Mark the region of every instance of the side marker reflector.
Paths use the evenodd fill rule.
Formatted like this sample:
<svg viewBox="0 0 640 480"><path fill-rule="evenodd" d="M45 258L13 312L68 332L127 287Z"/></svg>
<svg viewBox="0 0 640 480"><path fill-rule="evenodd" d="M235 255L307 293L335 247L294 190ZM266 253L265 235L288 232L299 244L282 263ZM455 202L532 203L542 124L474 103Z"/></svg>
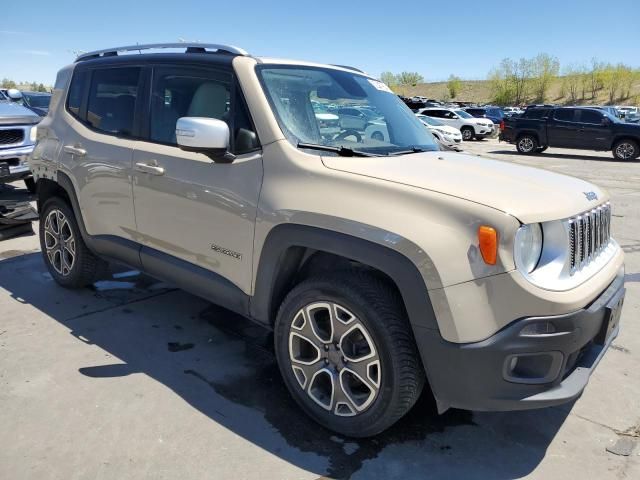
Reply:
<svg viewBox="0 0 640 480"><path fill-rule="evenodd" d="M486 264L495 265L497 260L498 238L496 230L491 227L483 225L479 227L478 233L479 247L483 259Z"/></svg>

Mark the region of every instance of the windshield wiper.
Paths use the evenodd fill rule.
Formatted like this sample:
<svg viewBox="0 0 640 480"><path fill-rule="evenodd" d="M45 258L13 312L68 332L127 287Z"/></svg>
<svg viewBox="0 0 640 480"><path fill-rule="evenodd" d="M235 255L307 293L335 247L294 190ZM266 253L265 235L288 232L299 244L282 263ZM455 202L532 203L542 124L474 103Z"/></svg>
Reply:
<svg viewBox="0 0 640 480"><path fill-rule="evenodd" d="M363 151L357 150L342 146L338 147L318 144L300 143L300 141L297 145L298 148L317 150L337 153L339 156L350 157L373 157L380 156L375 154L369 153Z"/></svg>
<svg viewBox="0 0 640 480"><path fill-rule="evenodd" d="M427 150L415 147L413 147L410 149L401 151L391 152L387 155L394 156L403 155L407 154L418 153L426 152Z"/></svg>

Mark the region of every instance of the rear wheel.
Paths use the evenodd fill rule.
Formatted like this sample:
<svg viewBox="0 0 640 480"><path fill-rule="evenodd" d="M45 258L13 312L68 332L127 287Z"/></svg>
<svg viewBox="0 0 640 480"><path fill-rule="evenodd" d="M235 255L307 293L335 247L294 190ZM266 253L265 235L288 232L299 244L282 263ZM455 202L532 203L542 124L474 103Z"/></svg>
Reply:
<svg viewBox="0 0 640 480"><path fill-rule="evenodd" d="M462 127L461 129L462 137L464 141L468 141L472 140L475 134L475 133L472 127Z"/></svg>
<svg viewBox="0 0 640 480"><path fill-rule="evenodd" d="M519 137L516 143L516 146L519 153L524 154L530 154L535 152L538 147L537 139L533 135L526 134Z"/></svg>
<svg viewBox="0 0 640 480"><path fill-rule="evenodd" d="M383 431L403 416L413 405L421 393L424 383L424 375L415 343L399 296L390 286L373 275L346 271L339 275L314 278L302 282L291 291L283 302L276 320L274 340L279 367L290 393L305 412L324 427L344 435L355 437L367 437Z"/></svg>
<svg viewBox="0 0 640 480"><path fill-rule="evenodd" d="M637 158L640 154L640 150L637 142L629 139L624 139L615 143L612 152L615 159L623 161L631 160Z"/></svg>
<svg viewBox="0 0 640 480"><path fill-rule="evenodd" d="M56 282L67 288L80 288L90 284L106 273L108 267L108 263L94 255L86 246L81 236L73 211L63 199L54 197L46 201L40 214L39 232L41 248L46 266Z"/></svg>

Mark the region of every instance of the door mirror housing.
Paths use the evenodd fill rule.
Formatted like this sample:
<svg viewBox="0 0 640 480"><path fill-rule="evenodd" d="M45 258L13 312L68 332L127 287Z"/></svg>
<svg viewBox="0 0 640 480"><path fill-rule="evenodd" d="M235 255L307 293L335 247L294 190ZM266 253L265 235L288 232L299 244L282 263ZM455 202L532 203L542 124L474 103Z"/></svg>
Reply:
<svg viewBox="0 0 640 480"><path fill-rule="evenodd" d="M22 93L18 90L14 88L12 88L7 90L7 94L10 100L14 101L18 101L23 98L23 97Z"/></svg>
<svg viewBox="0 0 640 480"><path fill-rule="evenodd" d="M176 126L176 139L179 147L186 151L202 153L210 157L213 161L221 163L230 163L235 159L235 155L229 152L230 138L230 131L227 123L219 119L204 117L183 117L178 119Z"/></svg>
<svg viewBox="0 0 640 480"><path fill-rule="evenodd" d="M603 117L601 121L601 124L605 126L607 126L611 124L612 123L610 119L606 117Z"/></svg>

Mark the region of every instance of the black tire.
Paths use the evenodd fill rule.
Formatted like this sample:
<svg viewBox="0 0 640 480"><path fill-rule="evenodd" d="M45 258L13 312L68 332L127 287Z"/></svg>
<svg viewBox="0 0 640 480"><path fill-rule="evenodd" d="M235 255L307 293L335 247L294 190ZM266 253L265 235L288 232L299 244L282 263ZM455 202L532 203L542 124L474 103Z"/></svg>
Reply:
<svg viewBox="0 0 640 480"><path fill-rule="evenodd" d="M462 134L462 137L464 141L469 141L473 139L475 135L475 130L471 127L465 126L460 129Z"/></svg>
<svg viewBox="0 0 640 480"><path fill-rule="evenodd" d="M623 139L616 142L615 143L612 149L613 157L617 160L622 161L626 161L636 159L640 154L640 148L637 142L633 140L629 139Z"/></svg>
<svg viewBox="0 0 640 480"><path fill-rule="evenodd" d="M66 288L81 288L91 284L105 275L108 269L108 263L97 257L88 249L83 240L73 211L64 199L57 197L52 197L45 202L40 213L39 231L41 248L45 264L49 272L57 283ZM71 255L71 250L66 248L58 249L57 254L54 248L50 257L48 246L55 237L49 228L50 223L48 219L51 213L60 212L65 220L64 227L58 226L57 230L61 232L55 243L62 242L62 236L67 236L65 242L72 243L67 239L72 239L74 243L74 251L73 261L63 264L62 254ZM65 270L65 266L71 266Z"/></svg>
<svg viewBox="0 0 640 480"><path fill-rule="evenodd" d="M33 177L29 177L23 180L27 189L30 193L36 193L36 183Z"/></svg>
<svg viewBox="0 0 640 480"><path fill-rule="evenodd" d="M538 147L538 142L536 137L532 135L528 134L524 134L517 138L516 147L519 153L528 155L529 154L535 153Z"/></svg>
<svg viewBox="0 0 640 480"><path fill-rule="evenodd" d="M542 153L547 150L548 146L541 146L543 147L539 147L536 149L536 153Z"/></svg>
<svg viewBox="0 0 640 480"><path fill-rule="evenodd" d="M425 376L411 329L399 294L382 279L364 272L345 271L340 274L311 278L300 283L287 295L280 308L276 319L274 340L276 355L281 373L290 392L302 409L317 422L328 429L349 437L368 437L382 432L401 418L414 404L420 395L425 383ZM363 325L373 343L379 364L374 371L378 374L378 390L374 399L360 413L351 408L353 416L339 416L338 396L331 395L328 407L323 408L310 397L310 391L314 384L296 377L293 369L294 361L290 359L290 336L303 308L318 302L327 302L350 311L356 320ZM318 347L318 368L333 369L327 358L330 352L324 353ZM333 384L345 391L341 383L336 384L335 375L342 379L339 366L331 375L334 379ZM371 364L366 364L366 371L370 372ZM346 361L342 368L349 370ZM341 336L341 343L347 335ZM319 355L325 355L324 360Z"/></svg>

